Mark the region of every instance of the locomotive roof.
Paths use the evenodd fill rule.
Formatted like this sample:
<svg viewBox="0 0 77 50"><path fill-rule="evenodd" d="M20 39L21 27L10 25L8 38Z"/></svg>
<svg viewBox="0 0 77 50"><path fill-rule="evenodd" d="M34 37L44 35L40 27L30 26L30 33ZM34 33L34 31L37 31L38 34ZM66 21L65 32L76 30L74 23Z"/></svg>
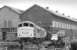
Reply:
<svg viewBox="0 0 77 50"><path fill-rule="evenodd" d="M45 29L41 27L31 21L24 21L19 23L20 24L25 23L29 23L35 25L36 28L44 30Z"/></svg>

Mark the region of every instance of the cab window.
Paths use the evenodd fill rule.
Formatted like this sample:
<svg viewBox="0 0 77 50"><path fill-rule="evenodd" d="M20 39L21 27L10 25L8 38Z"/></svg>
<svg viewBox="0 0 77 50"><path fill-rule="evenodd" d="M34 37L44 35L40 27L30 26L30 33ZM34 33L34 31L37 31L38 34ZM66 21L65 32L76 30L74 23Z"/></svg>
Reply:
<svg viewBox="0 0 77 50"><path fill-rule="evenodd" d="M28 26L28 23L24 23L24 26Z"/></svg>
<svg viewBox="0 0 77 50"><path fill-rule="evenodd" d="M33 27L33 24L30 24L30 27Z"/></svg>
<svg viewBox="0 0 77 50"><path fill-rule="evenodd" d="M19 24L18 27L22 27L22 24Z"/></svg>

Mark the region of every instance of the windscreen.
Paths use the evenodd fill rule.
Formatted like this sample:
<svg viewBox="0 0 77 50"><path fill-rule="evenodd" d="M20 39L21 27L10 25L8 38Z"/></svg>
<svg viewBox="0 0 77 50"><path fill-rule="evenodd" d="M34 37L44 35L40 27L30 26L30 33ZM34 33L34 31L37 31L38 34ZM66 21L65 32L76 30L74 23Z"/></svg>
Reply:
<svg viewBox="0 0 77 50"><path fill-rule="evenodd" d="M32 24L27 23L23 23L23 27L18 27L17 31L18 37L34 37L34 28Z"/></svg>

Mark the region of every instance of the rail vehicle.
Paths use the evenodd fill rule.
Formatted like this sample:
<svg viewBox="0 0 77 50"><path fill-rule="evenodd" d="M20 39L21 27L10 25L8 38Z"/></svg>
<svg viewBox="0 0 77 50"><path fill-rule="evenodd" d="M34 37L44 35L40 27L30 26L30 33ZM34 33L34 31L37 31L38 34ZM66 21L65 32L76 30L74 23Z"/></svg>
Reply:
<svg viewBox="0 0 77 50"><path fill-rule="evenodd" d="M21 40L26 42L27 41L28 42L28 41L33 43L40 43L40 42L44 42L44 41L51 41L51 43L47 45L48 47L54 45L54 46L61 46L65 44L62 41L58 36L56 37L53 36L54 36L47 33L46 29L45 29L30 21L23 21L23 22L21 22L18 24L18 28L17 28L17 35ZM54 34L56 36L56 34ZM49 36L50 36L50 37ZM48 37L49 37L49 38ZM48 40L49 39L49 40Z"/></svg>
<svg viewBox="0 0 77 50"><path fill-rule="evenodd" d="M17 36L21 39L24 39L25 41L30 40L34 41L33 40L39 41L40 38L41 40L45 38L47 35L47 33L45 29L41 27L30 21L24 21L18 24L17 32Z"/></svg>

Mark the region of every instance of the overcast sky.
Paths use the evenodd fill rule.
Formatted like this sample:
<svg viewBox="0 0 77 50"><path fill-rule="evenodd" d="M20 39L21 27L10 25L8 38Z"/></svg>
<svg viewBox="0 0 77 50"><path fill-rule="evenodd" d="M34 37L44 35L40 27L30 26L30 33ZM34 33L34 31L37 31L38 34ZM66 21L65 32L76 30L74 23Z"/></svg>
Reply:
<svg viewBox="0 0 77 50"><path fill-rule="evenodd" d="M37 4L45 8L46 7L48 6L49 8L49 10L54 10L54 11L58 10L60 14L61 13L62 14L63 12L66 16L70 16L73 17L77 19L77 0L0 0L0 7L4 6L2 5L7 5L13 7L23 10L26 10L27 9L34 4Z"/></svg>

